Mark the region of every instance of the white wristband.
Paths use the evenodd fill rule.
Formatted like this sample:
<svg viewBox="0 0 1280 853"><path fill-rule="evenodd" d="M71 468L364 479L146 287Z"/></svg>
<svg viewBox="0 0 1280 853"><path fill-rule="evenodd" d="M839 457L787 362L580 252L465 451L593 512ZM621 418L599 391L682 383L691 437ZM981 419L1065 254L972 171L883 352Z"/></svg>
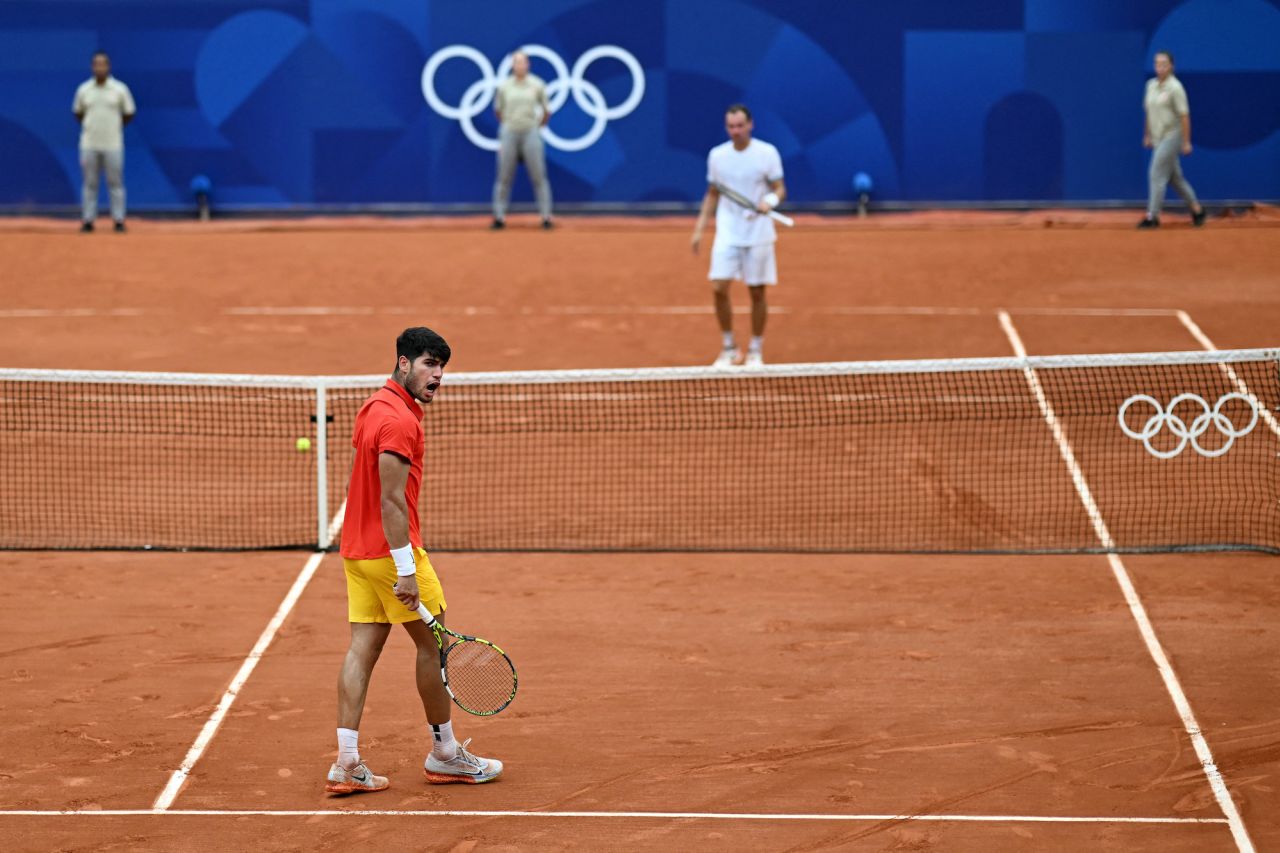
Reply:
<svg viewBox="0 0 1280 853"><path fill-rule="evenodd" d="M397 576L402 577L412 576L416 574L416 564L414 559L413 548L412 544L396 549L392 549L390 553L395 563Z"/></svg>
<svg viewBox="0 0 1280 853"><path fill-rule="evenodd" d="M768 204L769 208L777 207L780 202L780 198L778 194L774 192L769 192L763 197L762 202Z"/></svg>

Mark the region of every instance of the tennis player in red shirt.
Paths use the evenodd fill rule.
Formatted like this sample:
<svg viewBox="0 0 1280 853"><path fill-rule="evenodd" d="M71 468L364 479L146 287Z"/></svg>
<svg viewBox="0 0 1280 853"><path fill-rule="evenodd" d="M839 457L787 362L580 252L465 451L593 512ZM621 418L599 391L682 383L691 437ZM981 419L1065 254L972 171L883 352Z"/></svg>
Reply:
<svg viewBox="0 0 1280 853"><path fill-rule="evenodd" d="M353 439L354 454L341 543L347 585L351 642L338 681L338 757L329 772L325 791L336 794L381 791L389 787L388 778L374 775L361 760L358 748L358 730L372 672L394 623L403 624L416 646L416 682L434 742L423 769L429 783L484 783L497 778L504 768L500 760L477 757L456 741L452 728L450 699L440 677L438 645L432 631L415 612L420 601L443 625L446 605L440 582L421 543L418 507L424 457L423 409L436 395L452 350L440 335L423 326L406 329L396 340L397 364L389 380L363 404L356 418Z"/></svg>

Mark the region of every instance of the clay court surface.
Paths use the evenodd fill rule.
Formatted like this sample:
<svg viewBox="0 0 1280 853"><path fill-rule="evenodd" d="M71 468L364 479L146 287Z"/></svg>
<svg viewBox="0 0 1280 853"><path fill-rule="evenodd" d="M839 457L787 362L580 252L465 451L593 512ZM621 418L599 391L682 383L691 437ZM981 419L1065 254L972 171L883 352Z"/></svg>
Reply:
<svg viewBox="0 0 1280 853"><path fill-rule="evenodd" d="M332 800L321 791L333 750L333 681L347 641L341 559L324 555L166 813L149 813L312 556L303 552L223 554L0 552L0 592L0 829L10 850L348 849L354 845L447 851L538 850L1237 850L1244 830L1259 850L1280 850L1280 559L1258 555L1126 555L1122 563L1200 729L1191 733L1106 556L438 554L453 625L498 639L518 663L522 684L515 705L494 719L457 719L461 735L508 764L504 778L489 786L426 787L418 770L427 745L406 638L394 635L374 680L361 733L362 754L394 786L386 793ZM717 351L704 265L687 247L691 220L570 219L550 234L522 221L495 235L478 219L134 224L131 234L77 235L67 223L0 220L0 366L304 374L370 374L391 370L391 340L407 324L433 325L454 345L453 371L702 365ZM1136 234L1129 215L1005 215L858 221L808 219L783 236L766 356L778 362L1014 355L997 313L1005 309L1030 354L1262 347L1280 345L1280 230L1264 215ZM1227 815L1194 748L1201 731L1241 820ZM1042 488L1072 491L1065 469Z"/></svg>

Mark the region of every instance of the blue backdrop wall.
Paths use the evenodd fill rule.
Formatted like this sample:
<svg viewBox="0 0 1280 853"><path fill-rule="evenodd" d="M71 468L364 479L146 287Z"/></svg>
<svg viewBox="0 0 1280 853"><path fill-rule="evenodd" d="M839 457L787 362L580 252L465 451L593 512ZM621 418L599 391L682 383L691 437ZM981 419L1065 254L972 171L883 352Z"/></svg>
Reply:
<svg viewBox="0 0 1280 853"><path fill-rule="evenodd" d="M1183 165L1202 197L1280 199L1280 0L548 0L170 0L91 2L5 0L0 12L0 204L74 203L79 180L71 99L96 48L111 52L117 76L132 87L140 112L126 134L128 187L134 207L187 204L192 176L208 174L218 203L280 205L392 202L482 202L488 198L493 177L491 84L505 54L517 45L535 44L534 71L549 80L558 110L550 127L548 154L555 196L562 201L684 201L702 194L706 150L723 139L722 107L742 99L755 111L757 135L780 147L792 196L797 202L847 199L855 170L873 176L878 198L903 200L1134 199L1144 196L1146 153L1140 148L1142 91L1155 49L1171 49L1190 97L1196 151Z"/></svg>

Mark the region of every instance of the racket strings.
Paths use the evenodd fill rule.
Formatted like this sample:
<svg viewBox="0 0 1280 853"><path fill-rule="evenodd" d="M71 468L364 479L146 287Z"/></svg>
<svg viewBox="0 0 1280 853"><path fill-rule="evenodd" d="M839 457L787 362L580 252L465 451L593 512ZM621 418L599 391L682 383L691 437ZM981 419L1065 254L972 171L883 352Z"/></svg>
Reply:
<svg viewBox="0 0 1280 853"><path fill-rule="evenodd" d="M507 705L514 697L516 678L511 662L493 646L477 641L458 641L449 646L446 655L445 666L450 689L459 705L474 713L486 714L495 713Z"/></svg>

